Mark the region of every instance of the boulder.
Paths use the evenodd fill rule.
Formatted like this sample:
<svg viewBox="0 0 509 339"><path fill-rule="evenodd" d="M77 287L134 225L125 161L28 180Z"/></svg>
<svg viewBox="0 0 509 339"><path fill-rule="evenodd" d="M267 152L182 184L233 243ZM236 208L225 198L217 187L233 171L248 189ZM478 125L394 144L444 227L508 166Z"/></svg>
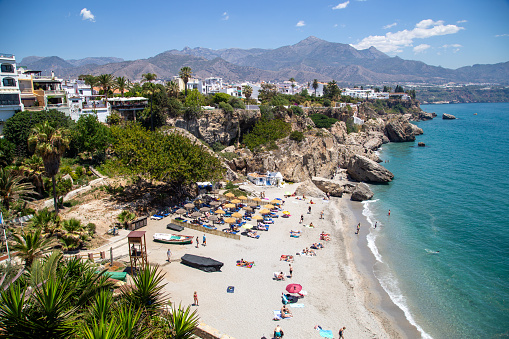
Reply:
<svg viewBox="0 0 509 339"><path fill-rule="evenodd" d="M435 116L436 118L436 114L434 113L421 112L419 115L419 119L422 120L430 120L434 118Z"/></svg>
<svg viewBox="0 0 509 339"><path fill-rule="evenodd" d="M418 146L421 147L425 147L425 143L423 142L418 142Z"/></svg>
<svg viewBox="0 0 509 339"><path fill-rule="evenodd" d="M415 137L413 130L413 125L407 122L403 124L400 120L394 119L388 121L385 127L385 133L391 142L397 142L414 141Z"/></svg>
<svg viewBox="0 0 509 339"><path fill-rule="evenodd" d="M377 182L382 183L389 182L393 179L394 175L389 171L374 161L366 157L355 154L350 160L347 167L347 171L350 176L355 180L365 182Z"/></svg>
<svg viewBox="0 0 509 339"><path fill-rule="evenodd" d="M339 182L332 180L324 178L318 177L312 177L312 182L321 190L326 193L328 193L332 196L337 197L342 197L343 191L343 189Z"/></svg>
<svg viewBox="0 0 509 339"><path fill-rule="evenodd" d="M325 192L321 191L310 179L305 181L300 185L299 185L295 191L296 196L297 195L303 195L307 197L322 198L326 197Z"/></svg>
<svg viewBox="0 0 509 339"><path fill-rule="evenodd" d="M452 120L457 118L453 115L444 113L442 116L442 119L445 120Z"/></svg>
<svg viewBox="0 0 509 339"><path fill-rule="evenodd" d="M370 189L368 185L364 183L358 183L353 190L351 197L351 200L356 201L361 201L368 200L372 198L374 194Z"/></svg>

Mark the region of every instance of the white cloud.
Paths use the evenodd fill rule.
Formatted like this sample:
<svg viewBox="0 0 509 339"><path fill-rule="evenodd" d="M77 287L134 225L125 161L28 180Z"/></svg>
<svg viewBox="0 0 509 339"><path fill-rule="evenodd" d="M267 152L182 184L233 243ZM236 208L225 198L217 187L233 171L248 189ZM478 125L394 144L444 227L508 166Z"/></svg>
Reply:
<svg viewBox="0 0 509 339"><path fill-rule="evenodd" d="M509 34L501 34L499 35L495 35L495 37L509 37Z"/></svg>
<svg viewBox="0 0 509 339"><path fill-rule="evenodd" d="M427 44L421 44L419 45L414 47L413 50L415 54L421 53L430 48L431 46Z"/></svg>
<svg viewBox="0 0 509 339"><path fill-rule="evenodd" d="M452 48L454 53L458 52L459 50L460 52L460 48L463 47L462 45L458 44L446 44L441 47L445 49Z"/></svg>
<svg viewBox="0 0 509 339"><path fill-rule="evenodd" d="M334 24L333 27L338 27L338 24Z"/></svg>
<svg viewBox="0 0 509 339"><path fill-rule="evenodd" d="M333 10L342 9L346 8L350 2L351 1L345 1L347 2L340 3L336 6L332 8Z"/></svg>
<svg viewBox="0 0 509 339"><path fill-rule="evenodd" d="M95 17L91 12L90 10L87 10L87 8L83 8L80 12L80 16L81 15L83 20L88 20L92 22L95 22Z"/></svg>
<svg viewBox="0 0 509 339"><path fill-rule="evenodd" d="M460 20L455 23L459 24L469 22L466 20Z"/></svg>
<svg viewBox="0 0 509 339"><path fill-rule="evenodd" d="M388 29L397 25L397 24L395 21L394 23L383 26L383 29Z"/></svg>
<svg viewBox="0 0 509 339"><path fill-rule="evenodd" d="M227 12L224 12L222 15L222 20L226 20L225 21L229 19L229 16Z"/></svg>
<svg viewBox="0 0 509 339"><path fill-rule="evenodd" d="M306 25L304 21L300 20L302 21L299 21L296 25L296 27L302 27Z"/></svg>
<svg viewBox="0 0 509 339"><path fill-rule="evenodd" d="M404 30L392 33L390 32L383 36L369 36L360 41L358 44L352 44L353 47L357 49L365 49L373 46L385 53L401 53L403 47L412 46L414 39L423 39L432 37L456 33L465 28L454 25L444 25L444 21L434 21L429 19L418 22L413 30Z"/></svg>

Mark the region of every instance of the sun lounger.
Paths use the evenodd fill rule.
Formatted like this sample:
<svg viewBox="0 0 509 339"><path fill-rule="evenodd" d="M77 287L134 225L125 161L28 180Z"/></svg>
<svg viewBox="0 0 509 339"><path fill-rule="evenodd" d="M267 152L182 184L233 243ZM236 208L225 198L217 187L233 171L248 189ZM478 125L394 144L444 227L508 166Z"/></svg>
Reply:
<svg viewBox="0 0 509 339"><path fill-rule="evenodd" d="M159 220L163 219L164 216L160 215L159 215L155 214L157 215L152 215L150 218L150 219L155 220Z"/></svg>
<svg viewBox="0 0 509 339"><path fill-rule="evenodd" d="M256 239L259 239L260 237L260 235L248 233L246 235L249 237Z"/></svg>

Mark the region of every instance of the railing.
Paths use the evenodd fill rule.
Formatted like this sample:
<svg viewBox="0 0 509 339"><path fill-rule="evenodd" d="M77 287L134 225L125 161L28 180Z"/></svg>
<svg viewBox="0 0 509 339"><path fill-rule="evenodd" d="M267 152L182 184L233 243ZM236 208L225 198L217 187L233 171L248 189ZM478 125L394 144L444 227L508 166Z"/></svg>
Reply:
<svg viewBox="0 0 509 339"><path fill-rule="evenodd" d="M104 104L94 104L96 105L90 104L83 104L83 108L86 109L104 108L106 108L108 107Z"/></svg>
<svg viewBox="0 0 509 339"><path fill-rule="evenodd" d="M63 90L45 90L44 93L46 95L66 95L66 92Z"/></svg>

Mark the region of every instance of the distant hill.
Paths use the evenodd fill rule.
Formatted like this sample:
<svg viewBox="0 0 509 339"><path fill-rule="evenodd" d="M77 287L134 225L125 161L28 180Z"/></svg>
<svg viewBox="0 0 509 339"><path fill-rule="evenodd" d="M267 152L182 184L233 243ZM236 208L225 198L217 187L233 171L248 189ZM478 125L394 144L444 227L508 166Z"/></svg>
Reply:
<svg viewBox="0 0 509 339"><path fill-rule="evenodd" d="M28 57L22 60L21 65L26 61L29 68L45 71L55 70L56 74L65 78L85 74L97 75L107 73L132 79L141 79L142 74L149 72L157 74L159 79L168 80L177 75L180 68L184 66L191 67L195 75L202 78L213 76L222 77L227 83L244 80L253 81L284 81L292 77L302 83L317 79L321 81L335 80L341 84L363 84L402 83L407 82L441 84L451 82L461 82L509 84L509 62L492 65L475 65L454 70L441 67L431 66L419 61L405 60L398 57L390 57L373 47L363 50L358 50L347 44L330 42L311 36L295 44L273 49L243 49L235 48L215 50L201 47L193 48L186 47L181 50L169 50L150 58L131 61L123 61L118 58L86 58L78 60L66 60L56 57Z"/></svg>

